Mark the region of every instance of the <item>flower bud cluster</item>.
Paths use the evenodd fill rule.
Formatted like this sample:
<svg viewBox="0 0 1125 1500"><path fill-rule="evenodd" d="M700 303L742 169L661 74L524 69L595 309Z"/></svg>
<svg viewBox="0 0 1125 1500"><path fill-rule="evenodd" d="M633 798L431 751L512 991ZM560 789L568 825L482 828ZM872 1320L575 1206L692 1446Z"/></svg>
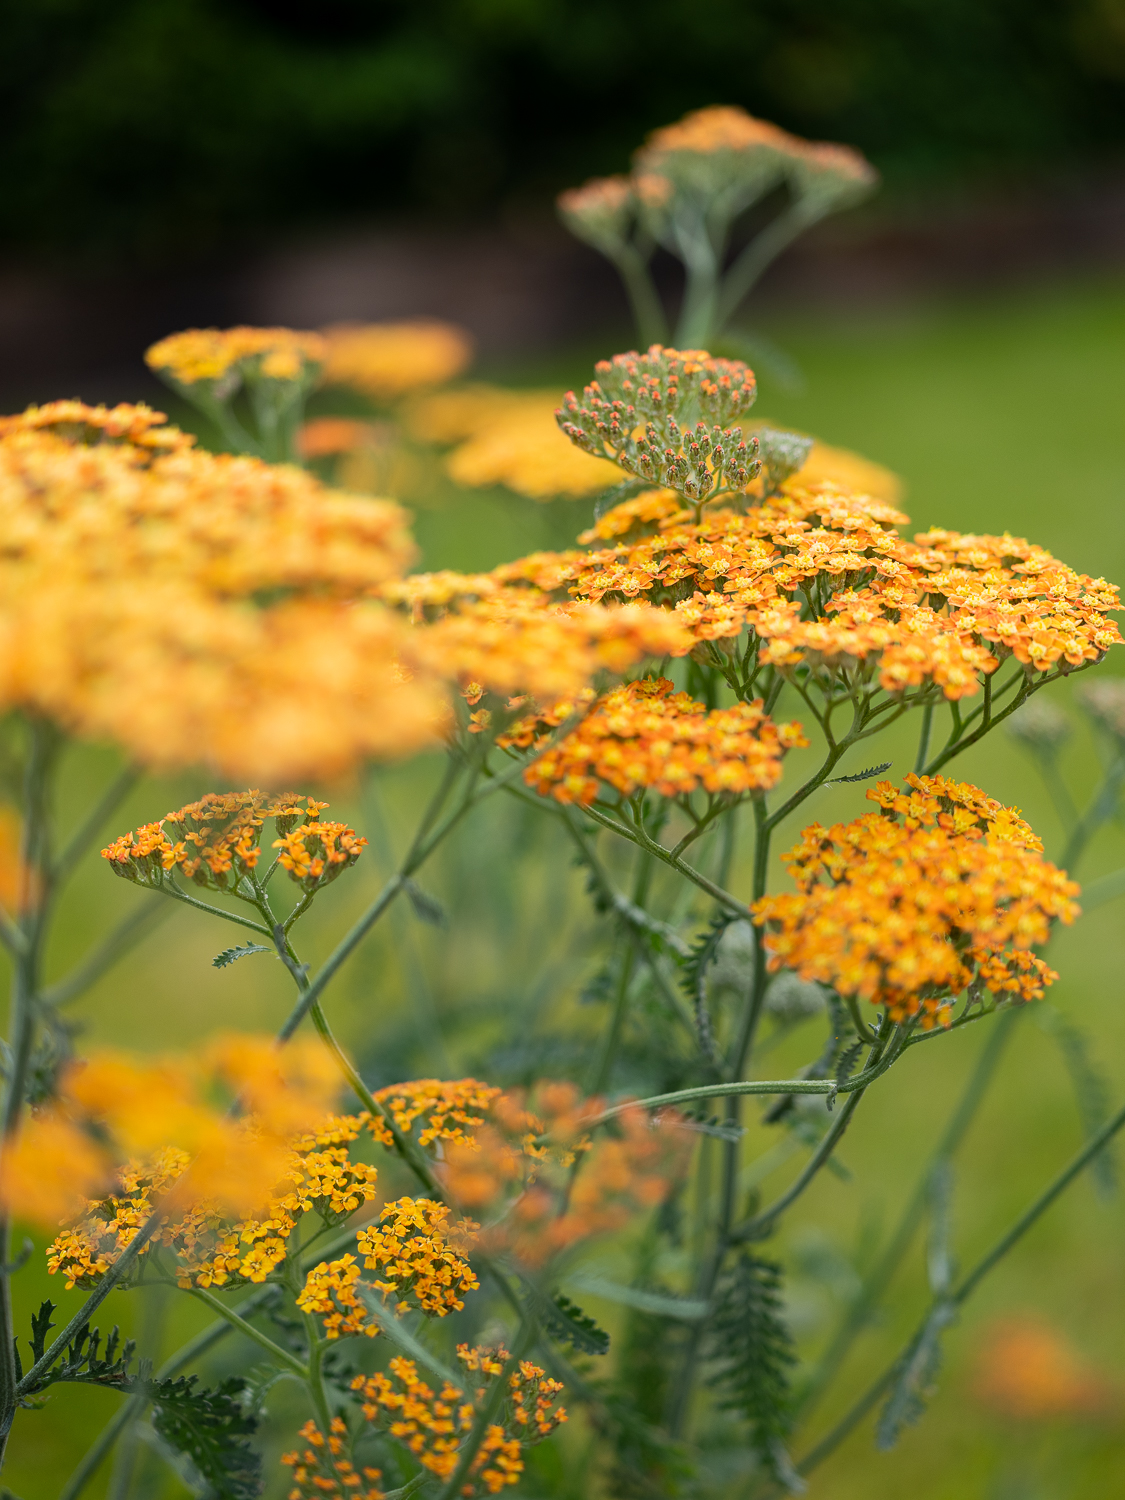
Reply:
<svg viewBox="0 0 1125 1500"><path fill-rule="evenodd" d="M756 437L745 438L741 428L726 425L749 409L757 395L754 373L739 361L715 359L702 350L680 351L653 344L644 355L633 352L596 365L597 380L584 388L581 400L570 391L556 414L561 430L586 452L615 462L630 475L673 489L698 505L717 492L744 491L760 472Z"/></svg>

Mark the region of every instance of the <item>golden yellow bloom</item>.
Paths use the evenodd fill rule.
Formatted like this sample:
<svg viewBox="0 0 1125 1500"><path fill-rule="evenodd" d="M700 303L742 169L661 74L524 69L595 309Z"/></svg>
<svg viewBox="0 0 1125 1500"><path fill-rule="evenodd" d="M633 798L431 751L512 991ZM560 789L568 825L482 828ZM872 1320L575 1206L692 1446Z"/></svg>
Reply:
<svg viewBox="0 0 1125 1500"><path fill-rule="evenodd" d="M445 461L446 470L457 483L469 488L502 485L538 501L560 495L583 497L598 492L619 481L620 475L613 465L580 451L560 433L554 415L560 400L554 392L505 390L482 386L432 395L415 404L410 413L411 430L426 441L458 444Z"/></svg>
<svg viewBox="0 0 1125 1500"><path fill-rule="evenodd" d="M0 439L22 432L44 432L53 434L71 443L86 445L105 443L125 445L137 450L131 457L138 464L162 453L187 450L195 444L195 437L167 424L167 416L144 405L119 404L111 409L103 405L91 407L77 400L60 400L41 406L32 406L16 416L0 417Z"/></svg>
<svg viewBox="0 0 1125 1500"><path fill-rule="evenodd" d="M438 1393L420 1378L415 1362L397 1356L390 1361L388 1374L358 1375L351 1385L361 1400L364 1417L404 1444L426 1471L446 1480L456 1467L461 1444L473 1426L477 1406L484 1400L493 1382L503 1374L509 1355L503 1347L495 1350L458 1345L457 1355L468 1375L478 1376L471 1391L446 1383ZM472 1462L462 1495L494 1494L516 1483L524 1468L521 1449L543 1439L568 1418L565 1409L553 1403L564 1387L531 1362L522 1361L508 1378L508 1387L494 1423L487 1428L485 1438ZM316 1491L300 1490L302 1500Z"/></svg>
<svg viewBox="0 0 1125 1500"><path fill-rule="evenodd" d="M191 329L168 336L150 347L144 355L149 366L179 386L203 384L215 387L217 396L234 390L242 379L260 378L291 382L308 382L316 376L325 359L326 345L321 335L284 328L261 328L242 326L226 329Z"/></svg>
<svg viewBox="0 0 1125 1500"><path fill-rule="evenodd" d="M413 553L402 510L388 502L335 494L298 469L182 450L139 465L132 447L71 445L51 433L20 430L0 440L0 512L8 542L0 566L0 705L41 712L82 737L117 741L143 763L165 767L208 762L232 777L244 775L283 783L298 775L336 776L371 756L401 753L434 739L441 729L445 697L436 679L397 672L410 632L370 594L406 567Z"/></svg>
<svg viewBox="0 0 1125 1500"><path fill-rule="evenodd" d="M379 1331L378 1324L372 1321L365 1304L356 1289L360 1276L360 1267L354 1256L347 1254L340 1259L321 1263L308 1273L304 1286L296 1300L300 1311L316 1314L321 1320L325 1337L329 1340L363 1334L373 1338Z"/></svg>
<svg viewBox="0 0 1125 1500"><path fill-rule="evenodd" d="M308 1111L296 1111L274 1090L262 1089L260 1060L239 1058L246 1045L226 1044L225 1056L241 1066L242 1095L260 1108L273 1127L276 1150L258 1160L262 1170L238 1205L249 1212L231 1214L231 1203L212 1194L212 1179L196 1181L199 1175L187 1151L168 1145L118 1169L113 1193L87 1203L81 1216L49 1248L49 1270L65 1274L69 1284L94 1285L156 1208L164 1205L168 1215L153 1239L174 1255L180 1285L203 1287L259 1283L285 1262L292 1233L305 1214L315 1212L326 1226L338 1225L376 1196L376 1168L350 1159L349 1146L363 1129L360 1117L324 1115L308 1130ZM148 1100L153 1139L174 1134L175 1124ZM239 1147L244 1139L260 1148L262 1134L234 1124L224 1140Z"/></svg>
<svg viewBox="0 0 1125 1500"><path fill-rule="evenodd" d="M385 1295L395 1297L400 1313L415 1308L438 1318L463 1309L465 1293L479 1288L479 1282L469 1265L450 1245L449 1207L431 1200L405 1197L384 1206L377 1224L361 1231L357 1243L366 1268L379 1274L372 1284Z"/></svg>
<svg viewBox="0 0 1125 1500"><path fill-rule="evenodd" d="M347 1443L347 1427L341 1418L331 1418L330 1432L326 1438L314 1421L310 1420L301 1428L299 1435L309 1446L302 1451L294 1451L282 1456L281 1463L293 1470L294 1487L288 1492L288 1500L385 1500L384 1492L380 1487L382 1475L379 1469L367 1466L358 1471L344 1454Z"/></svg>
<svg viewBox="0 0 1125 1500"><path fill-rule="evenodd" d="M325 330L326 354L323 379L328 383L350 386L379 401L395 399L417 388L442 384L464 371L472 357L472 342L466 331L445 322L423 319L397 323L335 325Z"/></svg>
<svg viewBox="0 0 1125 1500"><path fill-rule="evenodd" d="M417 1143L421 1148L429 1148L439 1142L464 1142L472 1139L474 1130L484 1123L502 1096L500 1089L471 1078L451 1081L424 1079L391 1085L380 1090L375 1097L390 1113L398 1129L408 1135L414 1132ZM382 1119L371 1116L368 1127L375 1138L388 1147L393 1146L393 1138Z"/></svg>
<svg viewBox="0 0 1125 1500"><path fill-rule="evenodd" d="M523 774L526 782L541 794L564 803L590 804L597 796L602 782L626 798L642 787L667 797L684 797L700 787L710 793L737 796L753 791L766 791L778 783L785 751L808 743L797 724L776 725L764 712L761 699L711 711L684 693L677 693L671 680L650 677L612 690L596 703L576 729L532 763ZM544 721L537 714L519 723L497 743L514 746L537 725L563 722L556 707Z"/></svg>
<svg viewBox="0 0 1125 1500"><path fill-rule="evenodd" d="M354 864L368 840L357 836L353 828L338 822L322 822L318 818L302 824L274 842L274 848L279 849L278 862L305 893L309 894L332 881Z"/></svg>
<svg viewBox="0 0 1125 1500"><path fill-rule="evenodd" d="M1041 857L1039 841L1015 810L1006 808L968 784L911 774L904 793L885 781L867 794L882 810L827 830L814 823L785 858L796 881L797 893L763 897L753 908L755 922L766 927L771 969L791 967L804 979L818 981L886 1008L896 1021L920 1014L923 1028L951 1021L952 1000L966 988L973 999L987 989L1000 998L1034 999L1057 977L1031 950L1045 941L1053 921L1073 922L1078 885Z"/></svg>

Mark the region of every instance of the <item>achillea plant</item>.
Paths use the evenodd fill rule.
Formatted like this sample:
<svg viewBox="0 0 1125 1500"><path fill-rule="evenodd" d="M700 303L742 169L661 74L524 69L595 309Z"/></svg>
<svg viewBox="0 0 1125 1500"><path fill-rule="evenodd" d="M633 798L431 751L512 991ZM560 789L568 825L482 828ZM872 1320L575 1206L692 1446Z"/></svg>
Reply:
<svg viewBox="0 0 1125 1500"><path fill-rule="evenodd" d="M800 142L737 111L717 109L655 134L632 175L570 194L563 211L634 278L647 234L686 259L688 339L616 355L559 403L551 438L582 462L556 489L604 493L574 547L499 563L487 572L415 574L406 515L394 502L339 492L288 463L304 397L323 373L387 405L460 371L468 349L449 329L187 331L157 344L148 359L213 416L235 453L210 454L149 408L58 402L0 421L0 694L21 803L6 841L0 934L13 971L0 1176L0 1433L16 1440L53 1384L96 1383L123 1401L64 1492L75 1500L119 1437L145 1423L209 1493L232 1500L261 1494L445 1500L502 1492L534 1468L534 1492L569 1496L575 1461L587 1495L773 1495L790 1490L880 1401L879 1445L920 1415L947 1327L982 1279L1125 1123L1088 1093L1088 1144L983 1259L958 1279L945 1239L945 1162L922 1164L923 1183L810 1365L786 1327L784 1252L760 1244L819 1183L853 1115L901 1059L970 1026L992 1032L949 1130L964 1133L1015 1021L1057 978L1044 955L1055 926L1078 916L1073 870L1125 782L1123 694L1098 683L1081 700L1110 749L1107 775L1055 864L1019 811L947 771L954 759L1006 720L1055 788L1066 722L1039 689L1097 664L1117 641L1117 592L1020 537L908 531L893 483L852 456L819 463L811 440L751 419L757 381L747 364L704 348L765 251L754 243L720 280L723 240L740 211L784 180L792 197L771 244L871 185L855 154ZM444 914L416 877L441 844L507 800L544 819L581 870L605 936L590 999L609 1003L601 1037L552 1042L552 1066L495 1063L505 1077L404 1078L373 1088L329 1020L332 981L400 897L430 924ZM249 957L268 954L292 994L271 1038L229 1034L167 1059L96 1051L77 1060L63 1010L174 905L240 929L213 961L235 987ZM382 833L326 817L328 802L284 787L330 781L426 749L447 762L400 863L318 966L300 924L371 864ZM137 907L65 976L48 984L43 960L63 885L144 771L205 773L194 801L106 838L101 867L144 893ZM934 1216L930 1305L905 1350L823 1438L805 1426L875 1308L927 1205ZM215 1319L155 1371L93 1322L107 1297L169 1286ZM24 1325L11 1311L14 1219L48 1232L47 1269L86 1300L53 1339L49 1301ZM128 767L59 846L53 801L67 738L116 744ZM755 1095L804 1161L768 1203L739 1184L769 1170L747 1150L744 1109ZM263 1389L282 1374L299 1382L304 1406L279 1471L264 1477L255 1438ZM768 1078L765 1026L825 1030L794 1077ZM480 390L433 396L407 419L455 440ZM892 782L867 742L902 721L914 729L915 772ZM867 782L849 819L824 828L806 804L826 784ZM373 429L307 426L302 451L317 463ZM181 1373L232 1332L242 1340L218 1386ZM500 476L542 495L547 447ZM791 889L767 890L772 849L784 826ZM580 1300L627 1308L625 1325L604 1329ZM740 828L754 837L745 881L734 858ZM1072 1066L1084 1065L1080 1040L1054 1020ZM545 1439L570 1445L566 1461L536 1462Z"/></svg>

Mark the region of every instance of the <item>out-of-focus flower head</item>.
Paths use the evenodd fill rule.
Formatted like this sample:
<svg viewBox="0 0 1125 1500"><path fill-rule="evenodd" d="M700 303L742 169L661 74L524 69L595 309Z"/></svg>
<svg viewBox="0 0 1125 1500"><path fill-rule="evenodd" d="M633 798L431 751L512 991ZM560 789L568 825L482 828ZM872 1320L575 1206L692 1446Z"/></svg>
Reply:
<svg viewBox="0 0 1125 1500"><path fill-rule="evenodd" d="M1080 703L1096 724L1118 741L1125 742L1125 679L1109 678L1100 681L1084 685L1078 695Z"/></svg>
<svg viewBox="0 0 1125 1500"><path fill-rule="evenodd" d="M280 1054L267 1039L226 1037L210 1044L198 1054L145 1062L115 1051L102 1051L64 1070L56 1098L37 1112L5 1152L0 1171L0 1196L12 1212L46 1225L82 1211L86 1199L113 1182L116 1172L147 1183L147 1212L130 1212L121 1228L129 1231L116 1247L122 1249L159 1201L159 1194L177 1183L169 1214L179 1216L204 1200L237 1214L259 1204L284 1171L291 1153L291 1139L324 1118L339 1084L320 1048L304 1044ZM59 1167L67 1151L74 1165L68 1176ZM233 1115L228 1106L233 1099L241 1107Z"/></svg>
<svg viewBox="0 0 1125 1500"><path fill-rule="evenodd" d="M304 423L298 434L297 447L300 457L307 460L348 454L377 441L378 429L375 423L350 418L336 417L319 417Z"/></svg>
<svg viewBox="0 0 1125 1500"><path fill-rule="evenodd" d="M972 999L989 990L1000 999L1034 1000L1058 977L1032 950L1045 941L1054 920L1070 923L1077 914L1077 885L1041 856L1041 844L1016 810L1004 807L973 786L937 777L908 776L905 792L886 781L867 793L881 811L828 829L812 824L785 858L799 890L763 898L752 907L755 922L765 927L771 969L791 968L801 976L885 1007L896 1022L919 1015L922 1028L951 1024L953 999L967 988Z"/></svg>
<svg viewBox="0 0 1125 1500"><path fill-rule="evenodd" d="M358 1375L352 1383L366 1420L401 1441L425 1470L446 1481L456 1468L461 1446L472 1429L477 1412L495 1381L503 1375L509 1358L507 1349L461 1346L456 1351L467 1377L464 1388L447 1383L437 1392L421 1379L415 1362L399 1356L391 1360L386 1374ZM469 1497L496 1493L517 1482L524 1468L522 1450L550 1435L567 1417L565 1409L554 1404L563 1387L530 1361L522 1361L507 1377L505 1396L469 1469L462 1495ZM318 1490L298 1489L299 1500L311 1500ZM296 1454L283 1460L296 1468Z"/></svg>
<svg viewBox="0 0 1125 1500"><path fill-rule="evenodd" d="M700 787L710 793L736 796L768 790L778 783L786 750L808 744L797 723L777 725L764 712L761 700L710 711L684 693L677 693L671 680L650 678L626 684L607 693L557 746L549 749L526 769L523 779L540 793L564 803L590 804L597 796L602 782L626 798L641 788L650 788L665 797L684 797ZM524 744L537 728L563 722L557 705L543 721L538 714L521 721L497 740L501 746Z"/></svg>
<svg viewBox="0 0 1125 1500"><path fill-rule="evenodd" d="M62 400L28 408L18 415L0 417L0 439L27 432L47 432L71 443L87 446L105 442L125 446L134 451L131 455L138 465L161 454L185 450L193 446L196 437L168 424L165 414L143 405L119 404L111 408L101 405L91 407L78 400Z"/></svg>
<svg viewBox="0 0 1125 1500"><path fill-rule="evenodd" d="M634 186L629 177L623 174L589 180L582 187L563 191L557 200L560 217L574 235L613 258L630 235L638 206Z"/></svg>
<svg viewBox="0 0 1125 1500"><path fill-rule="evenodd" d="M324 330L326 352L323 377L326 383L352 387L377 401L390 401L420 388L442 384L460 374L472 360L472 340L465 330L451 324L434 320L422 319L403 322L375 324L338 324Z"/></svg>
<svg viewBox="0 0 1125 1500"><path fill-rule="evenodd" d="M179 1285L205 1287L264 1282L286 1262L294 1230L306 1214L316 1213L326 1227L336 1227L376 1196L377 1169L350 1156L350 1145L362 1134L361 1118L318 1113L312 1129L307 1129L310 1116L299 1099L283 1098L265 1075L266 1063L252 1055L243 1070L239 1097L265 1105L263 1117L272 1127L271 1141L280 1148L266 1155L259 1150L254 1181L243 1184L237 1201L214 1195L214 1181L201 1173L186 1149L167 1145L118 1167L109 1193L87 1200L48 1250L48 1270L65 1275L69 1285L94 1286L157 1208L167 1214L152 1240L173 1255ZM252 1115L249 1126L233 1136L236 1148L242 1151L245 1139L260 1148L263 1132ZM223 1055L228 1063L246 1064L246 1042L225 1042ZM310 1058L312 1068L323 1066L320 1059Z"/></svg>
<svg viewBox="0 0 1125 1500"><path fill-rule="evenodd" d="M339 776L370 756L402 753L434 739L441 731L445 699L437 678L398 670L410 638L400 621L371 595L382 583L403 573L414 554L403 511L391 503L334 493L298 469L183 449L162 454L126 443L70 443L53 431L19 429L0 439L0 516L8 542L0 563L0 705L39 713L81 737L115 741L142 763L163 768L208 763L231 775L283 783L298 775Z"/></svg>
<svg viewBox="0 0 1125 1500"><path fill-rule="evenodd" d="M526 1267L538 1269L579 1242L620 1229L635 1215L661 1203L683 1172L691 1145L673 1113L653 1120L640 1108L626 1110L610 1128L591 1139L589 1123L601 1112L602 1100L582 1097L571 1083L540 1083L530 1101L509 1093L493 1105L492 1120L476 1130L471 1138L448 1146L437 1169L451 1202L481 1221L475 1237L488 1251L507 1254Z"/></svg>
<svg viewBox="0 0 1125 1500"><path fill-rule="evenodd" d="M677 491L695 505L726 491L743 492L758 475L757 438L745 439L741 428L727 425L747 411L757 395L754 373L740 361L715 359L702 350L681 351L653 344L644 355L633 351L595 365L596 380L583 389L581 400L569 391L556 415L562 431L583 451L613 462L630 475Z"/></svg>
<svg viewBox="0 0 1125 1500"><path fill-rule="evenodd" d="M39 890L39 877L37 871L25 864L23 856L23 825L18 809L6 804L0 804L0 908L10 915L19 915L36 904Z"/></svg>
<svg viewBox="0 0 1125 1500"><path fill-rule="evenodd" d="M1011 1319L996 1324L987 1332L978 1357L975 1392L979 1400L1004 1417L1037 1423L1056 1418L1105 1416L1119 1406L1119 1395L1112 1382L1083 1362L1073 1347L1062 1335L1039 1322L1028 1319Z"/></svg>
<svg viewBox="0 0 1125 1500"><path fill-rule="evenodd" d="M381 1489L382 1471L370 1466L356 1467L347 1455L350 1451L347 1425L340 1417L334 1417L327 1437L311 1419L300 1430L299 1437L309 1446L283 1455L280 1462L292 1470L293 1488L288 1491L288 1500L385 1500L385 1492Z"/></svg>
<svg viewBox="0 0 1125 1500"><path fill-rule="evenodd" d="M501 484L530 498L544 501L560 494L579 498L602 491L621 479L616 466L577 449L559 430L554 417L560 398L553 392L505 390L486 386L473 386L423 397L412 405L407 416L411 432L421 441L457 444L445 460L446 471L457 484L472 488Z"/></svg>
<svg viewBox="0 0 1125 1500"><path fill-rule="evenodd" d="M1012 736L1030 748L1049 755L1055 754L1072 732L1071 720L1055 703L1040 696L1028 701L1008 720L1007 729Z"/></svg>
<svg viewBox="0 0 1125 1500"><path fill-rule="evenodd" d="M326 354L325 341L319 334L288 329L241 326L228 329L189 329L166 337L146 350L146 363L175 388L190 391L202 386L215 400L228 400L243 383L278 382L309 388L319 376Z"/></svg>

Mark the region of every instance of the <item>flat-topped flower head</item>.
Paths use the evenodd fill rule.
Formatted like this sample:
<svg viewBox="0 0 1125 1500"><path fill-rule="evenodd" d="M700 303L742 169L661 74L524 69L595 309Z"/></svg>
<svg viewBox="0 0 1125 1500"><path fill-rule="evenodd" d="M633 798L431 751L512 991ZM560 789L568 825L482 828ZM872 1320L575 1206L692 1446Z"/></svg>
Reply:
<svg viewBox="0 0 1125 1500"><path fill-rule="evenodd" d="M646 353L629 352L595 366L596 380L584 388L581 399L570 391L556 414L561 430L583 451L611 461L637 478L675 490L696 504L725 491L743 492L759 473L756 438L745 439L741 428L727 425L747 411L757 395L754 373L740 361L713 358L702 350L681 351L653 344Z"/></svg>
<svg viewBox="0 0 1125 1500"><path fill-rule="evenodd" d="M415 1361L402 1357L391 1358L387 1372L356 1376L352 1384L366 1421L389 1432L408 1448L422 1468L445 1482L456 1468L460 1450L473 1428L477 1411L498 1379L503 1376L510 1356L505 1348L472 1347L460 1344L456 1354L466 1374L463 1387L446 1382L437 1390L421 1378ZM546 1437L568 1418L564 1409L555 1403L564 1386L529 1361L522 1361L507 1376L505 1393L470 1467L460 1494L467 1497L495 1494L518 1481L524 1469L522 1450ZM296 1492L301 1500L311 1500L318 1490L302 1488ZM283 1460L297 1468L296 1454Z"/></svg>
<svg viewBox="0 0 1125 1500"><path fill-rule="evenodd" d="M764 711L761 699L709 711L665 678L631 682L606 694L558 745L545 751L524 773L525 780L541 794L564 803L589 804L598 796L602 783L626 798L643 787L670 798L686 796L698 789L733 797L769 790L780 781L783 757L789 749L808 744L798 724L776 725ZM530 717L499 738L500 745L518 745L534 732L538 716ZM558 713L549 711L542 727L561 722Z"/></svg>
<svg viewBox="0 0 1125 1500"><path fill-rule="evenodd" d="M318 813L273 842L279 864L307 895L334 880L355 863L367 842L346 824L319 820Z"/></svg>
<svg viewBox="0 0 1125 1500"><path fill-rule="evenodd" d="M280 838L274 848L294 838L296 851L279 860L295 879L306 880L312 875L311 866L318 858L322 867L315 879L335 878L324 869L329 865L337 872L354 861L366 840L354 840L354 831L337 824L324 825L333 853L307 851L300 835L322 838L319 814L329 805L295 794L270 795L253 789L244 793L210 793L155 822L121 836L100 852L115 874L139 884L160 888L165 875L179 870L194 883L220 890L233 889L256 869L260 860L262 831L266 818L274 818Z"/></svg>
<svg viewBox="0 0 1125 1500"><path fill-rule="evenodd" d="M326 383L348 386L377 401L387 401L421 388L444 384L462 372L471 361L473 348L469 333L454 325L436 320L420 319L405 322L333 325L324 331L325 349L323 377Z"/></svg>
<svg viewBox="0 0 1125 1500"><path fill-rule="evenodd" d="M288 1491L287 1500L385 1500L385 1491L381 1488L382 1474L378 1468L365 1465L357 1468L349 1456L351 1449L347 1425L341 1417L333 1417L326 1436L311 1418L300 1430L299 1436L307 1446L283 1455L280 1462L292 1470L293 1487Z"/></svg>
<svg viewBox="0 0 1125 1500"><path fill-rule="evenodd" d="M9 438L21 433L47 433L72 444L87 446L103 443L123 445L135 451L132 456L138 464L162 454L186 450L195 444L195 436L168 424L166 415L143 404L119 404L111 408L104 405L90 406L78 400L62 400L28 408L20 414L0 418L0 438Z"/></svg>
<svg viewBox="0 0 1125 1500"><path fill-rule="evenodd" d="M450 1224L450 1208L428 1199L404 1197L384 1206L377 1223L361 1231L356 1244L366 1270L374 1273L369 1280L383 1296L393 1298L400 1315L414 1308L430 1316L441 1317L463 1309L465 1295L479 1288L479 1281L466 1260L450 1242L453 1234L462 1245L470 1232Z"/></svg>
<svg viewBox="0 0 1125 1500"><path fill-rule="evenodd" d="M146 363L176 388L206 387L220 400L231 394L244 382L277 381L309 386L317 379L327 351L324 340L319 334L288 329L239 326L228 329L189 329L166 337L146 350Z"/></svg>
<svg viewBox="0 0 1125 1500"><path fill-rule="evenodd" d="M910 776L904 791L885 781L867 794L882 810L828 829L812 824L786 858L798 892L765 897L753 907L754 921L765 928L771 969L792 968L802 977L885 1007L896 1022L919 1015L922 1027L950 1023L953 1000L965 989L974 1000L987 990L999 998L1034 999L1057 977L1032 951L1046 940L1054 920L1070 923L1077 914L1077 885L1041 856L1041 844L1016 810L1002 806L975 787L940 777Z"/></svg>

